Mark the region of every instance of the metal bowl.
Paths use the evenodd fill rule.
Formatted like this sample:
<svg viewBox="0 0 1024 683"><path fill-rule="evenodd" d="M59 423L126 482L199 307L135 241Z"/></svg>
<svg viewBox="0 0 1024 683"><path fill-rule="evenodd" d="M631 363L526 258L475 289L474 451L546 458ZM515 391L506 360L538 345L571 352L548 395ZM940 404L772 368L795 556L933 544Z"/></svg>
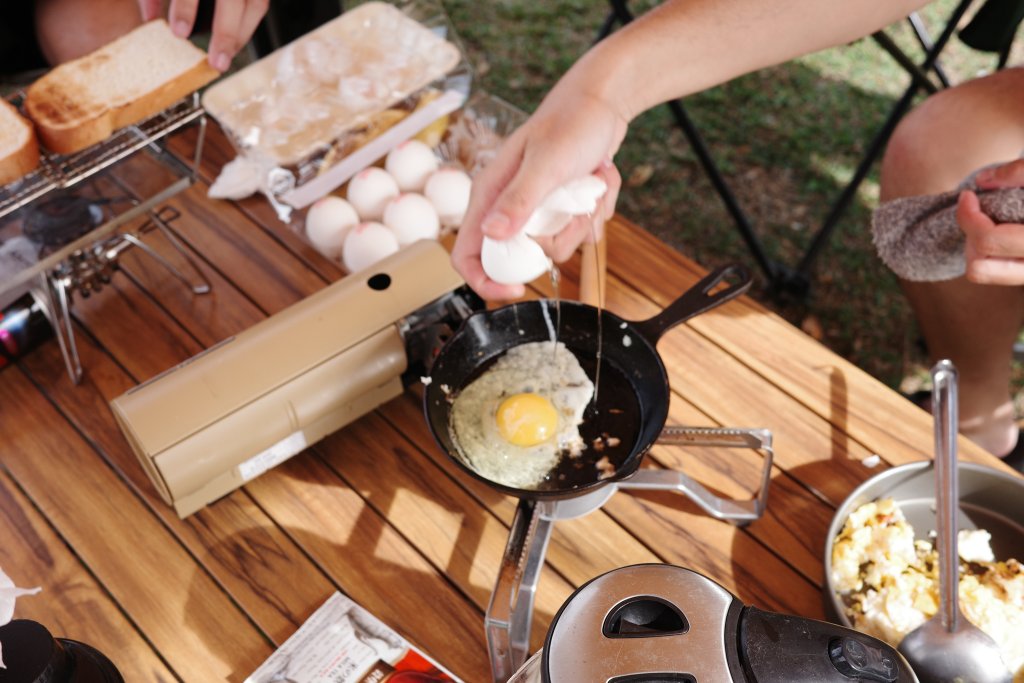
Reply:
<svg viewBox="0 0 1024 683"><path fill-rule="evenodd" d="M833 544L850 514L860 506L881 497L891 497L898 503L915 532L916 539L932 540L928 534L936 528L934 467L932 461L921 461L894 467L869 479L852 492L837 510L828 531L824 556L825 609L830 619L845 626L853 626L844 613L842 600L837 594L831 581ZM958 520L960 529L987 529L991 534L991 545L997 560L1017 559L1024 562L1024 479L977 464L960 462L958 468L960 501Z"/></svg>

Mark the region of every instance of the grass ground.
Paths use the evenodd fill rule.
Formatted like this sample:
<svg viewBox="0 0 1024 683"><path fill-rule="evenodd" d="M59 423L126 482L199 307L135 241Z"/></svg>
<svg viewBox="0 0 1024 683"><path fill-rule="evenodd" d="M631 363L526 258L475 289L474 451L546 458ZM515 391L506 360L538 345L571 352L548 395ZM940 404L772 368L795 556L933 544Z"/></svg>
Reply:
<svg viewBox="0 0 1024 683"><path fill-rule="evenodd" d="M754 73L686 99L685 104L773 258L794 266L885 116L909 83L909 76L869 38ZM870 212L878 204L877 163L818 260L811 295L804 303L779 304L761 288L754 296L890 386L914 387L926 361L917 345L913 319L893 276L877 259L869 235ZM607 3L591 0L562 0L541 3L524 0L442 0L477 71L477 85L531 112L555 81L591 43L607 12ZM658 107L636 120L616 160L625 180L618 210L708 267L735 260L755 264L682 134L672 125L667 107ZM994 66L994 56L974 52L954 38L942 62L956 83ZM922 11L927 25L936 33L955 3L939 0ZM920 53L906 22L890 27L890 33L911 55ZM633 2L637 12L654 3Z"/></svg>

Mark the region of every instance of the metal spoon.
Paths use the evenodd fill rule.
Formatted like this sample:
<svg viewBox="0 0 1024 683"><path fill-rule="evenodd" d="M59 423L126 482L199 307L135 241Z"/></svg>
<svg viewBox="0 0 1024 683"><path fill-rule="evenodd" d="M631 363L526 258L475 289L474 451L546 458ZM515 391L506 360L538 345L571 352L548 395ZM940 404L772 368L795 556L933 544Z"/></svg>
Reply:
<svg viewBox="0 0 1024 683"><path fill-rule="evenodd" d="M1011 676L993 639L968 621L958 607L959 564L957 546L958 485L956 439L958 429L957 370L949 360L941 360L932 368L933 390L933 411L935 418L935 460L940 603L939 612L904 638L898 649L907 659L922 683L988 683L993 682L1010 683Z"/></svg>

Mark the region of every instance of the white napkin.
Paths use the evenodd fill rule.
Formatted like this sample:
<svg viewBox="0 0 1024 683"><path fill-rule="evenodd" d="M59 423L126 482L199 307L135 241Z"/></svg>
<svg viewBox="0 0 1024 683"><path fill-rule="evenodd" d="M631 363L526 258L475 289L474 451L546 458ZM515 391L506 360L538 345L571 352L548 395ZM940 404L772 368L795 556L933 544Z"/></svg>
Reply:
<svg viewBox="0 0 1024 683"><path fill-rule="evenodd" d="M240 154L234 159L223 166L220 173L208 190L208 197L216 199L240 200L259 192L267 197L281 220L287 223L290 219L292 208L277 200L277 195L291 191L295 185L294 175L286 169L279 167L270 159L252 152Z"/></svg>

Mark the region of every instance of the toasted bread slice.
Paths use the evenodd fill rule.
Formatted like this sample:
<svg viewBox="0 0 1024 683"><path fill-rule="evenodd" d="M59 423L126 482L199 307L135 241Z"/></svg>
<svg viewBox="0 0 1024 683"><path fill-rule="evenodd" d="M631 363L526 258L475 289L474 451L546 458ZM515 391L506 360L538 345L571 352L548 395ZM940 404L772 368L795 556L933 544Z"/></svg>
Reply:
<svg viewBox="0 0 1024 683"><path fill-rule="evenodd" d="M39 164L39 153L37 141L31 122L20 114L17 109L0 97L0 185L5 185L14 181L35 169Z"/></svg>
<svg viewBox="0 0 1024 683"><path fill-rule="evenodd" d="M188 42L175 36L164 20L156 20L145 24L92 53L56 67L28 88L25 105L26 113L35 123L40 139L49 150L63 154L75 152L108 138L113 131L141 120L160 111L214 79L219 73L207 63L205 53Z"/></svg>

